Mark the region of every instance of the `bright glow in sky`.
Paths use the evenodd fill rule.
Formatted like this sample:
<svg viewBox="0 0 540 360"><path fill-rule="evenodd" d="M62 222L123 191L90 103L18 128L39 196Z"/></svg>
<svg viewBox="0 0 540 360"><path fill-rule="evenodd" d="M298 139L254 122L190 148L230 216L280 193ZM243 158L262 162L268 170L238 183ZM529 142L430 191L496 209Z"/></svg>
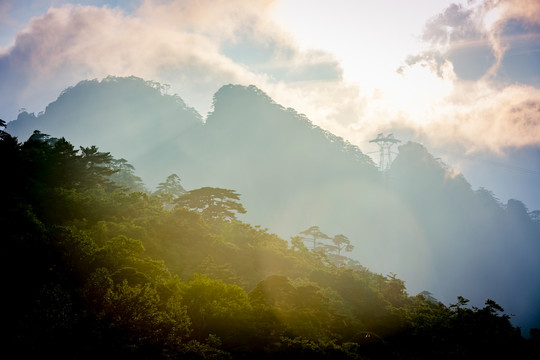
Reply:
<svg viewBox="0 0 540 360"><path fill-rule="evenodd" d="M426 19L445 8L449 1L412 1L404 2L398 1L354 2L343 0L329 2L321 1L298 0L279 2L276 13L277 21L281 23L293 33L302 48L321 48L335 55L340 61L345 70L345 77L351 81L360 81L371 86L381 86L401 64L407 55L420 51L422 44L419 38Z"/></svg>
<svg viewBox="0 0 540 360"><path fill-rule="evenodd" d="M38 112L55 99L61 91L83 79L133 75L171 85L171 93L177 93L204 116L211 108L212 94L225 83L255 84L280 103L304 113L315 123L359 145L363 151L370 152L369 141L376 133L393 131L401 139L425 142L430 150L462 170L475 187L484 186L495 191L503 201L512 197L523 200L531 209L540 208L540 190L529 183L538 183L538 175L529 174L506 185L488 175L490 167L467 161L467 156L477 154L540 173L540 159L534 157L504 158L522 151L538 152L540 144L540 4L537 0L411 1L385 0L378 1L248 0L148 0L134 1L2 0L0 9L0 117L8 121L15 119L20 108Z"/></svg>
<svg viewBox="0 0 540 360"><path fill-rule="evenodd" d="M381 104L373 106L374 110L381 107L385 108L394 107L396 111L407 112L414 121L424 122L422 114L417 113L434 104L450 91L448 82L435 76L425 69L413 69L405 77L395 72L402 64L407 55L420 52L422 48L422 42L420 38L425 21L431 15L443 9L448 1L416 2L383 1L371 2L353 2L341 0L330 2L316 2L305 0L279 2L276 13L277 21L292 33L302 48L313 48L322 49L332 54L338 59L343 70L344 81L355 84L365 93L373 94L371 100ZM309 17L305 14L309 7ZM410 16L402 15L410 12ZM375 117L379 112L373 112Z"/></svg>

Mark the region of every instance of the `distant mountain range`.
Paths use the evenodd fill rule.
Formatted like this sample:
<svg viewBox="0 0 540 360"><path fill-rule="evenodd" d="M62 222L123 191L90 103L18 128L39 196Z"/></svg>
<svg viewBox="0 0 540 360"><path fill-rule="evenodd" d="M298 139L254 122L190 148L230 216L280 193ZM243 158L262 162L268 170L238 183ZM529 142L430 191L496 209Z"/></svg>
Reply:
<svg viewBox="0 0 540 360"><path fill-rule="evenodd" d="M288 239L315 224L328 235L345 234L356 248L349 255L374 272L397 273L412 293L427 290L444 303L455 302L457 294L469 298L474 305L481 305L489 296L515 315L513 322L526 328L540 326L540 223L529 215L524 205L516 199L503 204L487 189L473 190L465 178L450 171L422 145L410 142L399 147L399 154L386 174L379 173L373 161L356 146L322 129L294 110L277 104L261 90L253 86L225 85L215 94L213 111L205 119L176 95L168 95L160 84L134 77L124 78L109 77L101 81L84 81L66 90L39 115L21 112L17 119L8 123L7 131L24 141L37 129L54 137L64 137L73 144L84 146L97 145L101 151L110 151L114 157L128 159L150 189L173 173L178 174L187 190L210 185L237 190L248 213L241 220L260 225Z"/></svg>

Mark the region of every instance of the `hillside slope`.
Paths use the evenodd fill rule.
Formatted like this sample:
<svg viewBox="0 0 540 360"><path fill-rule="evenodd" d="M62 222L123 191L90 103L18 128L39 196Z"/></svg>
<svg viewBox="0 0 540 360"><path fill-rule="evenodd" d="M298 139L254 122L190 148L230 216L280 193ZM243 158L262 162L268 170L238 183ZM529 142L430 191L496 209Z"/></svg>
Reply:
<svg viewBox="0 0 540 360"><path fill-rule="evenodd" d="M179 174L186 189L213 186L233 189L240 193L247 212L241 220L266 227L287 239L315 224L328 235L345 234L355 247L350 255L377 273L395 273L407 282L407 288L414 293L429 289L439 300L449 303L459 294L471 299L472 304L481 305L486 297L494 297L507 311L518 314L513 320L524 328L540 326L540 285L537 280L540 276L540 225L529 217L523 204L516 199L502 205L487 189L474 190L463 177L455 174L437 160L422 145L411 143L402 145L386 180L379 175L373 162L357 147L312 124L305 116L277 104L262 91L252 86L226 85L214 96L214 108L205 121L177 96L166 95L161 85L136 78L110 78L100 81L84 81L65 92L40 115L23 113L6 127L9 132L24 141L35 128L53 136L63 136L76 145L95 145L131 162L147 185L152 188L172 173Z"/></svg>

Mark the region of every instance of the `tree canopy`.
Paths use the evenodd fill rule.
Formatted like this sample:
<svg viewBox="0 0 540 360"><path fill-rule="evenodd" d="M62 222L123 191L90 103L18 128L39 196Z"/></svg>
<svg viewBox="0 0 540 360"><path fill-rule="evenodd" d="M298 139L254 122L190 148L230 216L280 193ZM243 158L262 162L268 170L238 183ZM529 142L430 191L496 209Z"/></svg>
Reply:
<svg viewBox="0 0 540 360"><path fill-rule="evenodd" d="M167 177L165 181L158 184L155 194L162 199L165 203L169 204L174 202L177 198L186 193L186 191L181 184L181 180L178 175L173 173Z"/></svg>
<svg viewBox="0 0 540 360"><path fill-rule="evenodd" d="M238 213L243 214L247 212L239 201L240 195L233 190L210 187L204 187L199 189L191 190L175 199L175 204L179 207L183 207L200 212L205 220L220 219L235 220Z"/></svg>
<svg viewBox="0 0 540 360"><path fill-rule="evenodd" d="M300 231L300 235L305 235L304 239L311 242L312 244L312 249L316 249L318 245L317 246L317 241L320 240L329 240L330 238L329 236L324 233L320 230L319 226L312 226L307 229L301 232Z"/></svg>
<svg viewBox="0 0 540 360"><path fill-rule="evenodd" d="M470 307L467 299L459 295L457 304L447 306L425 293L414 296L407 294L404 282L394 274L383 276L347 262L337 263L316 248L315 240L331 240L315 226L303 232L315 246L309 250L298 237L288 241L263 229L235 220L235 214L245 212L236 191L218 188L203 188L189 191L176 198L176 208L167 208L158 195L131 190L113 184L109 177L119 169L110 154L93 147L76 149L65 139L53 139L40 133L22 144L0 129L0 157L4 171L0 179L0 226L4 248L6 319L5 352L20 358L51 357L62 359L128 358L133 359L273 359L385 359L482 358L500 356L518 359L528 352L538 350L538 339L525 340L510 322L502 307L489 298L483 308ZM350 245L348 238L341 234L332 238L339 253Z"/></svg>

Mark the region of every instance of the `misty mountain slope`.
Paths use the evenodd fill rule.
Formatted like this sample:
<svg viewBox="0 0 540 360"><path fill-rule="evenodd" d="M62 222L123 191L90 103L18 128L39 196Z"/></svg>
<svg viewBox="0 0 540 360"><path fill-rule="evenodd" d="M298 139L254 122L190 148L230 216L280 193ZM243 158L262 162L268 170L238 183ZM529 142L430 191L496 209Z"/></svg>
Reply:
<svg viewBox="0 0 540 360"><path fill-rule="evenodd" d="M315 125L303 115L299 114L293 109L286 109L275 102L262 91L253 86L228 85L221 88L214 96L214 110L208 117L206 124L208 137L217 146L238 145L235 151L238 156L251 157L254 164L258 159L275 162L267 165L295 164L293 175L297 174L310 175L309 171L314 171L312 181L319 181L338 176L361 173L368 177L376 178L374 163L355 146ZM325 163L326 169L311 169ZM297 162L291 154L302 158L302 162ZM235 144L234 140L241 140Z"/></svg>
<svg viewBox="0 0 540 360"><path fill-rule="evenodd" d="M178 97L166 95L160 85L133 78L108 78L102 81L84 81L67 90L39 116L21 112L18 119L8 124L7 131L24 140L36 129L56 137L63 136L76 145L98 145L101 151L110 151L115 158L124 157L136 167L136 173L152 188L172 173L178 173L186 189L210 186L229 188L238 192L247 211L241 220L265 227L285 238L295 235L313 225L318 225L327 235L345 234L356 248L349 255L371 270L385 274L397 273L413 294L427 289L445 303L455 302L457 294L469 298L472 304L480 306L486 298L493 298L509 312L518 314L513 320L524 327L540 327L540 283L540 226L531 220L524 205L516 199L502 205L488 189L474 190L463 176L456 174L433 157L424 146L412 142L402 145L387 178L380 175L372 161L357 147L312 124L305 116L277 104L261 90L251 86L225 85L215 94L213 110L204 124L199 115Z"/></svg>
<svg viewBox="0 0 540 360"><path fill-rule="evenodd" d="M125 158L136 167L138 173L148 184L154 185L166 178L174 170L170 166L176 162L178 152L189 152L192 146L185 146L190 138L185 136L203 125L201 117L194 109L187 106L179 96L164 94L164 89L160 84L133 77L123 78L109 77L102 80L81 81L75 86L67 89L37 117L32 114L21 112L17 120L9 123L7 130L22 141L26 140L35 129L55 137L65 137L78 146L96 145L101 149L111 152L117 158Z"/></svg>
<svg viewBox="0 0 540 360"><path fill-rule="evenodd" d="M357 147L311 123L305 116L276 104L267 94L252 86L224 86L214 96L214 109L204 125L199 115L179 98L165 94L161 85L134 77L126 78L109 77L101 81L83 81L65 91L38 116L22 112L16 121L9 122L7 131L25 141L35 128L54 137L65 137L77 146L94 144L118 158L123 157L135 166L137 173L151 189L173 172L179 174L185 187L217 186L235 189L242 194L242 200L249 211L244 220L266 226L287 237L300 231L316 222L328 226L328 231L342 231L342 226L331 216L351 198L350 188L366 182L365 192L374 193L369 188L377 185L378 174L372 160ZM342 218L344 224L354 220L355 215Z"/></svg>
<svg viewBox="0 0 540 360"><path fill-rule="evenodd" d="M213 165L206 172L209 179L222 181L222 186L235 188L240 192L248 210L247 219L261 223L283 234L293 234L323 218L314 218L309 211L323 211L326 218L344 203L338 197L347 195L343 184L352 182L376 185L378 175L373 162L356 147L314 125L304 116L291 109L287 109L277 104L262 91L254 87L229 85L221 88L214 96L214 110L209 115L205 125L205 134L207 161ZM321 191L330 192L333 199L327 199L327 195L313 196ZM288 213L296 213L292 219ZM305 219L299 220L305 214Z"/></svg>
<svg viewBox="0 0 540 360"><path fill-rule="evenodd" d="M501 204L490 191L483 189L473 191L466 179L449 171L422 146L414 143L402 145L389 173L389 190L407 205L407 210L416 220L423 234L428 240L426 244L427 254L432 260L428 283L433 284L431 290L440 295L442 300L449 301L448 295L452 292L466 295L477 304L488 293L517 315L515 320L526 326L537 326L540 322L540 311L535 304L540 303L540 287L538 280L540 273L540 228L531 219L523 203L517 200L509 200L506 205ZM404 212L388 213L390 218L399 218Z"/></svg>

